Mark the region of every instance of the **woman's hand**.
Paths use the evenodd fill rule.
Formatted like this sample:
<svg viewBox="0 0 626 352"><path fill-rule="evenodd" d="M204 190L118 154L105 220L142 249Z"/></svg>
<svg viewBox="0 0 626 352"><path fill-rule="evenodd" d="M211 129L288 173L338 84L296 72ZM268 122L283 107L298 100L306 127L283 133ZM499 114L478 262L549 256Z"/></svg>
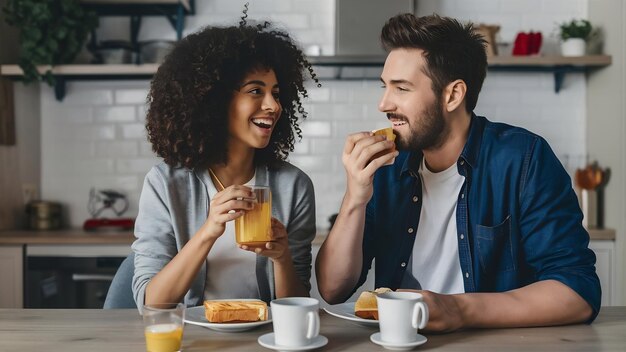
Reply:
<svg viewBox="0 0 626 352"><path fill-rule="evenodd" d="M273 217L271 220L271 225L272 241L266 243L264 248L260 247L252 248L245 245L239 245L239 248L257 253L258 254L271 258L274 263L280 264L286 261L291 261L291 256L289 250L287 233L286 229L282 223Z"/></svg>
<svg viewBox="0 0 626 352"><path fill-rule="evenodd" d="M243 215L248 210L253 208L256 197L250 187L239 185L232 185L217 193L211 200L209 208L209 213L207 219L200 230L205 240L210 240L215 241L224 233L225 229L226 223L235 219Z"/></svg>

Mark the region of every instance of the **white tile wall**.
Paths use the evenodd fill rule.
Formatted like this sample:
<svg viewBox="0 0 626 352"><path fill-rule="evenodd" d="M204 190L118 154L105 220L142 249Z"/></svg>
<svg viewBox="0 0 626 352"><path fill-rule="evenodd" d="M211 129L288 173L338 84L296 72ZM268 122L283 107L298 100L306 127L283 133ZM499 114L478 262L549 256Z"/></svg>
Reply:
<svg viewBox="0 0 626 352"><path fill-rule="evenodd" d="M86 207L90 188L112 188L125 192L132 203L127 215L135 216L144 175L152 165L158 162L145 138L144 119L148 81L99 82L70 82L65 100L57 103L51 89L43 85L41 95L42 135L42 196L47 199L59 200L68 206L72 226L80 226L89 215ZM305 102L310 117L302 125L304 138L289 159L310 175L314 183L317 197L318 227L327 227L327 217L338 210L345 186L345 177L341 163L341 153L346 134L361 130L369 130L386 126L386 118L376 110L381 91L377 80L336 81L324 79L322 88L309 85L310 98ZM569 170L585 160L585 79L583 74L567 75L562 91L555 95L552 75L539 73L489 73L476 112L491 119L522 126L545 137ZM519 30L542 30L545 37L551 33L557 20L586 16L587 0L418 0L418 13L439 13L477 22L501 23L501 40L510 41ZM277 20L299 40L303 47L314 44L321 45L323 54L333 54L334 0L293 0L277 1L251 1L250 18ZM238 21L244 0L219 0L215 1L196 1L198 15L188 18L185 32L190 33L207 24L231 24ZM174 39L173 30L167 21L161 18L145 18L139 39ZM99 34L102 39L127 38L128 20L121 18L102 19ZM381 68L368 69L368 76L377 77ZM354 69L354 76L362 75L362 69Z"/></svg>

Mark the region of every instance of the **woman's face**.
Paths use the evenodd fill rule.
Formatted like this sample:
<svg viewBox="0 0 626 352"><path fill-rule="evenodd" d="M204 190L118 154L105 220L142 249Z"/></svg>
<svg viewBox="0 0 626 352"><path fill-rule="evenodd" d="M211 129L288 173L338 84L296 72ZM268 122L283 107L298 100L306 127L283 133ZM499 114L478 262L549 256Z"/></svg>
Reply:
<svg viewBox="0 0 626 352"><path fill-rule="evenodd" d="M251 72L245 76L238 90L235 90L229 106L228 115L229 115L228 128L230 142L257 149L265 148L268 144L273 130L281 114L282 108L279 101L279 90L275 72L271 69L260 69Z"/></svg>

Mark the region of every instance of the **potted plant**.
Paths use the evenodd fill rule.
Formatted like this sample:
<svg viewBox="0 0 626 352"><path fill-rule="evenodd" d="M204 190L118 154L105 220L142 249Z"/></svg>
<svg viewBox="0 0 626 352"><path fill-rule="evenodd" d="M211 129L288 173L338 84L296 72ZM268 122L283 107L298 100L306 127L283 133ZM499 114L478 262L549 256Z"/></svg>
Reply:
<svg viewBox="0 0 626 352"><path fill-rule="evenodd" d="M558 26L560 39L562 40L561 45L561 52L563 56L583 56L586 52L586 41L592 36L593 28L590 22L584 19L574 19L570 21L561 23Z"/></svg>
<svg viewBox="0 0 626 352"><path fill-rule="evenodd" d="M54 85L54 78L50 68L41 75L35 66L39 65L52 66L71 63L82 48L91 30L98 26L98 18L95 13L87 11L79 4L78 0L8 0L4 9L5 19L7 23L20 29L20 53L19 64L24 73L24 82L39 81L47 81L49 85Z"/></svg>

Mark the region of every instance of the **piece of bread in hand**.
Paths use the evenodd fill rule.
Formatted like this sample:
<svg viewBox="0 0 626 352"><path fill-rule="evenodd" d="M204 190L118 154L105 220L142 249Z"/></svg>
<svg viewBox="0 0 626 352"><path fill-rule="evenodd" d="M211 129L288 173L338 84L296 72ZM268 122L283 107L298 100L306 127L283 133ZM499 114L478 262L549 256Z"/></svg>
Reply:
<svg viewBox="0 0 626 352"><path fill-rule="evenodd" d="M260 300L244 301L204 300L205 315L207 320L212 323L233 323L248 322L263 321L268 319L268 308L266 303Z"/></svg>
<svg viewBox="0 0 626 352"><path fill-rule="evenodd" d="M358 298L355 304L355 315L362 318L367 319L373 319L378 320L378 312L376 296L383 293L388 292L392 292L392 290L383 286L382 288L378 288L373 291L363 291Z"/></svg>

